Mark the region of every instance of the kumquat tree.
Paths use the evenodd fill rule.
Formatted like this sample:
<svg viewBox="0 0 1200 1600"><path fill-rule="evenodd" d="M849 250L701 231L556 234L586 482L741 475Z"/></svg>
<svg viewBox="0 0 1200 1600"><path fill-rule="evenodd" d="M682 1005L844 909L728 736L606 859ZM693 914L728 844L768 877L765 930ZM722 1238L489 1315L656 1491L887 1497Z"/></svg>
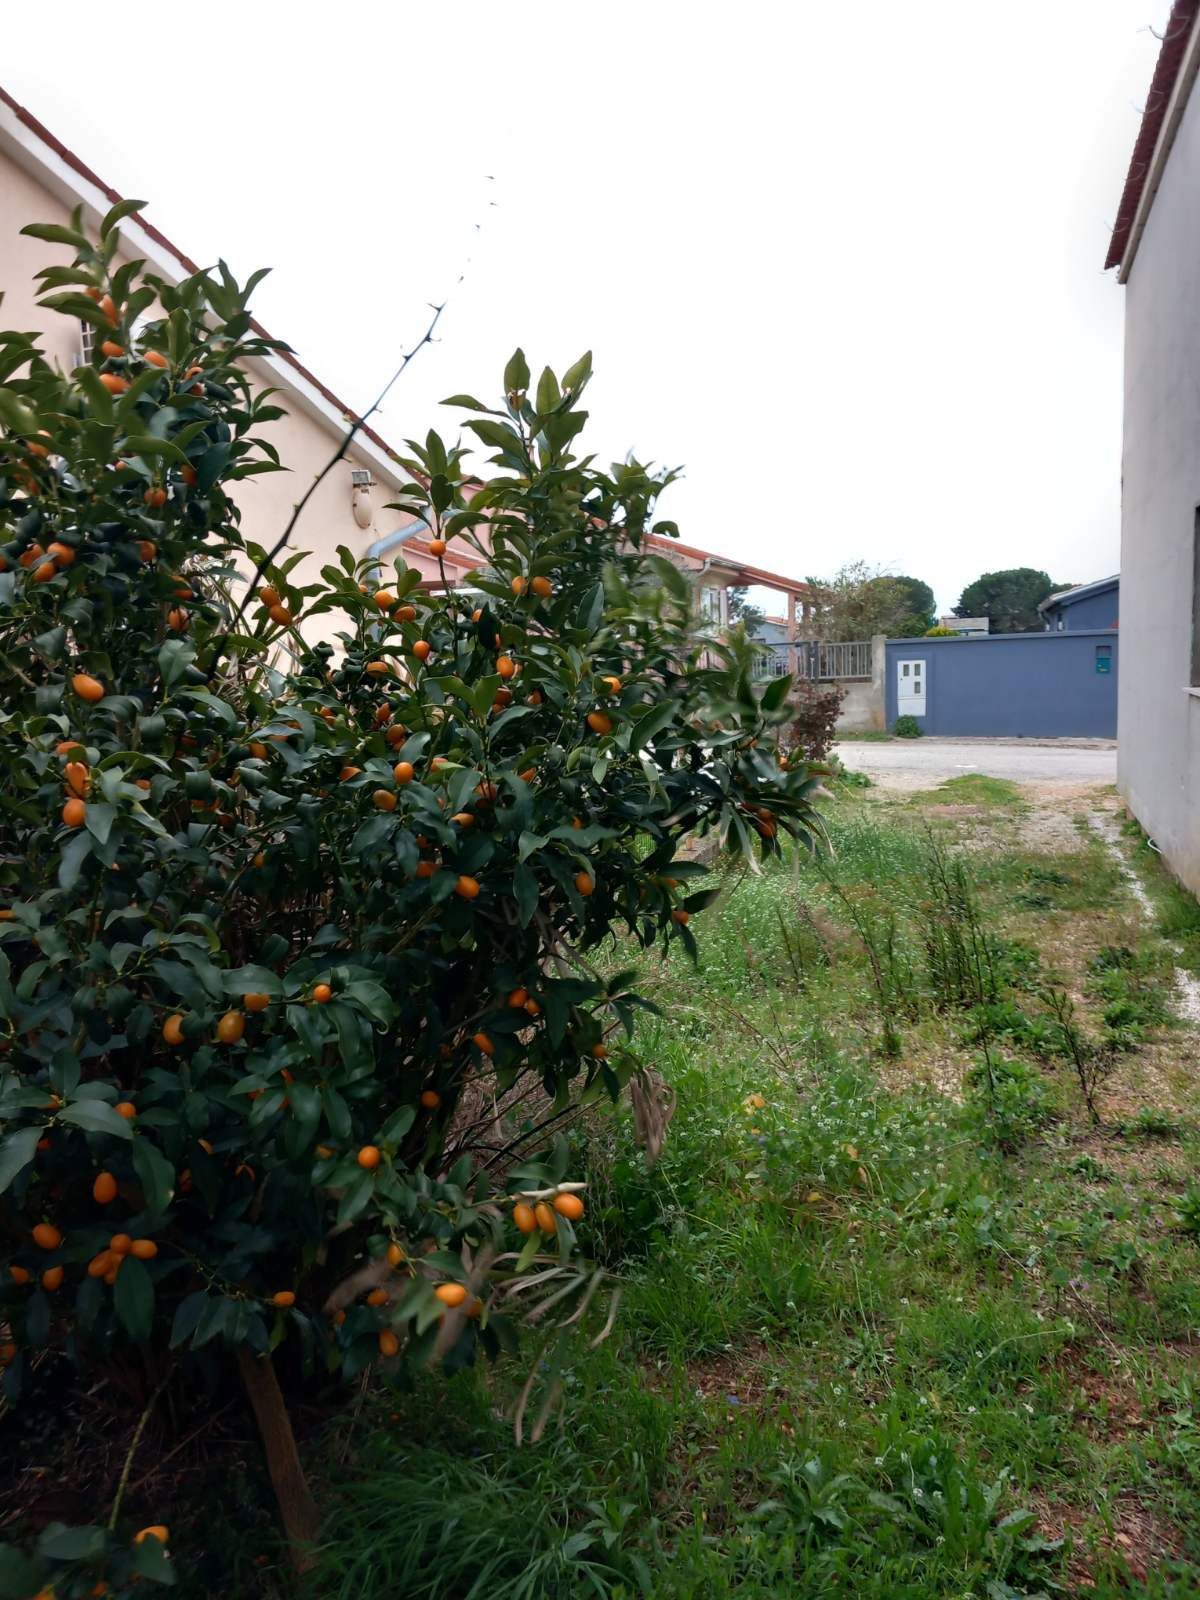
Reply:
<svg viewBox="0 0 1200 1600"><path fill-rule="evenodd" d="M297 553L271 564L239 534L238 482L279 466L260 429L279 414L244 366L271 346L249 321L247 294L223 268L173 285L118 257L119 206L92 242L76 227L26 230L76 249L75 265L44 271L44 305L95 327L91 362L64 376L22 332L0 333L0 1351L6 1405L17 1416L40 1362L65 1359L91 1375L120 1370L134 1418L171 1381L218 1388L240 1373L262 1430L286 1528L299 1552L317 1527L283 1400L288 1382L348 1379L375 1362L461 1364L510 1352L531 1309L554 1298L555 1325L596 1292L574 1233L586 1201L551 1141L557 1122L588 1097L615 1096L642 1070L631 1046L637 1010L651 1002L589 958L608 940L695 949L690 920L712 894L683 842L708 833L749 862L817 832L811 773L777 751L787 680L759 692L734 654L695 641L689 592L676 567L645 545L666 475L630 461L605 472L577 452L590 360L533 383L518 351L495 407L455 396L492 475L470 477L463 450L432 433L411 448L409 510L429 524L435 553L457 536L479 552L471 588L426 592L402 560L385 570L344 550L316 584L293 583ZM134 1581L175 1581L166 1526L135 1530L121 1518L122 1482L88 1527L57 1524L0 1556L0 1596L125 1594Z"/></svg>

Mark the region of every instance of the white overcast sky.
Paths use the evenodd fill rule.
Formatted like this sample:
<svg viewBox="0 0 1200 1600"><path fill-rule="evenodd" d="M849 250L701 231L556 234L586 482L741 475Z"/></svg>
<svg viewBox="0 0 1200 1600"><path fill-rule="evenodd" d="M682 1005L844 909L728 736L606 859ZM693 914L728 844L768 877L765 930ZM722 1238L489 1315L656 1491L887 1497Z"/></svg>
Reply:
<svg viewBox="0 0 1200 1600"><path fill-rule="evenodd" d="M795 576L826 574L853 558L930 581L944 610L981 570L1028 563L1062 581L1088 581L1118 568L1122 292L1101 267L1169 0L652 0L468 0L125 4L98 23L95 1L58 0L50 41L44 6L6 6L0 81L116 189L150 200L149 217L200 262L223 255L239 275L271 264L257 312L351 408L367 404L426 321L425 302L450 295L439 344L415 361L377 425L394 444L431 424L437 400L455 391L498 394L503 360L519 342L536 368L595 350L589 442L607 461L628 451L687 470L662 503L690 542ZM460 412L436 422L453 435Z"/></svg>

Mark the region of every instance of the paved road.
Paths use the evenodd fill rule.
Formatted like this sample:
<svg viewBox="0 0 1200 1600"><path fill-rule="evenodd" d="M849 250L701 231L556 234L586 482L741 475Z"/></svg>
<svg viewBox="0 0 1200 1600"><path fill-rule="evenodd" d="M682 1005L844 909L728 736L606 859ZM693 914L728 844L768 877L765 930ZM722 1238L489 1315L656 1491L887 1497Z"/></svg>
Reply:
<svg viewBox="0 0 1200 1600"><path fill-rule="evenodd" d="M927 738L880 743L849 741L834 748L847 768L863 772L883 787L901 789L928 789L944 779L971 772L1023 783L1049 785L1114 784L1116 777L1116 746L1114 741L965 739Z"/></svg>

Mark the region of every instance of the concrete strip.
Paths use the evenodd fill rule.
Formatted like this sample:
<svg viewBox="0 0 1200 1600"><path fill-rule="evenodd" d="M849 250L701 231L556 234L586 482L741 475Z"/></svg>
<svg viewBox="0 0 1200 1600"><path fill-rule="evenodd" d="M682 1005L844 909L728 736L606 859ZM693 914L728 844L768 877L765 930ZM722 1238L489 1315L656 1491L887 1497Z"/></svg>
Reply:
<svg viewBox="0 0 1200 1600"><path fill-rule="evenodd" d="M1120 847L1118 830L1112 816L1102 813L1091 813L1088 818L1089 824L1107 846L1144 915L1152 923L1156 918L1155 908L1139 876L1127 860ZM1177 963L1174 968L1177 1015L1192 1026L1200 1025L1200 977ZM1182 949L1173 941L1166 941L1177 957L1182 957Z"/></svg>
<svg viewBox="0 0 1200 1600"><path fill-rule="evenodd" d="M848 769L864 773L883 788L909 791L929 788L949 778L971 773L1023 783L1053 786L1089 784L1108 785L1116 782L1116 747L1113 741L1085 740L1027 740L924 738L918 740L885 742L849 741L835 745L835 752Z"/></svg>

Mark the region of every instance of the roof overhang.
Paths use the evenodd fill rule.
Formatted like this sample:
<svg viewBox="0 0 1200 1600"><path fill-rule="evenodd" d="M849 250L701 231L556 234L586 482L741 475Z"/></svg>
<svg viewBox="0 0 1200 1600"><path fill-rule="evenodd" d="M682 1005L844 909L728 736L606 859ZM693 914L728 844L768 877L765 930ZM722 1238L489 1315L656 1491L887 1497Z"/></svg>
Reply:
<svg viewBox="0 0 1200 1600"><path fill-rule="evenodd" d="M1069 605L1092 596L1115 590L1119 587L1120 575L1116 574L1109 577L1053 593L1040 602L1037 609L1041 611L1061 605Z"/></svg>
<svg viewBox="0 0 1200 1600"><path fill-rule="evenodd" d="M1126 283L1200 64L1200 0L1175 0L1163 37L1155 70L1123 190L1104 268L1118 267L1118 282Z"/></svg>
<svg viewBox="0 0 1200 1600"><path fill-rule="evenodd" d="M105 183L0 86L0 150L71 209L82 204L87 220L94 226L121 196ZM281 352L254 359L250 364L267 384L278 386L298 407L337 436L345 435L355 414L291 354ZM123 220L119 228L127 247L169 282L177 282L201 269L140 214ZM361 428L349 453L373 469L383 481L397 488L412 482L385 441L369 427ZM255 330L270 338L258 323Z"/></svg>
<svg viewBox="0 0 1200 1600"><path fill-rule="evenodd" d="M651 533L644 541L647 545L668 556L677 555L702 562L704 571L718 568L736 586L760 586L778 590L786 594L807 595L811 592L811 586L803 580L789 577L700 548L685 544L677 539Z"/></svg>

